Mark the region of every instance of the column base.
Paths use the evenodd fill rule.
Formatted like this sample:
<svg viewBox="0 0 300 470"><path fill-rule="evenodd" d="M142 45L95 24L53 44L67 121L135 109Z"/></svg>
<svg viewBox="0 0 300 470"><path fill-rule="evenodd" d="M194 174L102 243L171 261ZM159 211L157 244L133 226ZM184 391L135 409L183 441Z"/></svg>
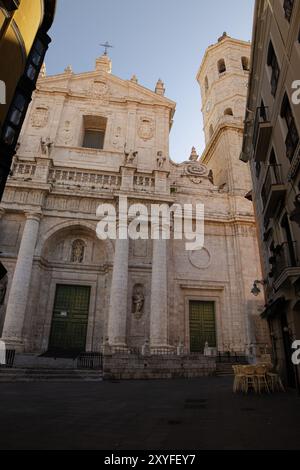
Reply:
<svg viewBox="0 0 300 470"><path fill-rule="evenodd" d="M109 343L110 349L112 354L119 353L128 353L129 351L129 349L126 343Z"/></svg>
<svg viewBox="0 0 300 470"><path fill-rule="evenodd" d="M3 343L4 342L6 350L13 349L11 350L15 350L18 353L23 353L25 350L25 346L24 341L16 338L9 338L3 337L1 338L0 339Z"/></svg>
<svg viewBox="0 0 300 470"><path fill-rule="evenodd" d="M165 354L170 353L176 350L176 348L167 344L163 343L159 343L161 344L151 344L150 349L151 354L159 353L163 354L164 352Z"/></svg>

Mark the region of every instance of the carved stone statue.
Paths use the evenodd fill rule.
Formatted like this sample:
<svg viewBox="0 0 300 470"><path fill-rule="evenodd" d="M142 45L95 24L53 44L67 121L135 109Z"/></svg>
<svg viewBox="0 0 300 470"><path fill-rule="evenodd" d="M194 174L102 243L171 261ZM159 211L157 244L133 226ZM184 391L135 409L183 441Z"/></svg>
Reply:
<svg viewBox="0 0 300 470"><path fill-rule="evenodd" d="M191 153L189 159L189 160L194 162L198 160L199 155L198 155L195 147L192 147Z"/></svg>
<svg viewBox="0 0 300 470"><path fill-rule="evenodd" d="M85 246L83 241L81 240L75 240L72 245L71 262L80 263L82 263L84 256L84 252Z"/></svg>
<svg viewBox="0 0 300 470"><path fill-rule="evenodd" d="M143 288L141 285L137 285L134 289L132 298L133 308L133 314L139 319L142 315L144 303L145 298L143 292Z"/></svg>
<svg viewBox="0 0 300 470"><path fill-rule="evenodd" d="M45 138L47 139L41 138L40 142L41 148L41 152L43 156L49 157L52 149L53 143L50 139L49 137Z"/></svg>
<svg viewBox="0 0 300 470"><path fill-rule="evenodd" d="M157 153L157 157L156 159L158 168L162 168L164 166L166 159L166 157L164 156L162 151L158 151Z"/></svg>
<svg viewBox="0 0 300 470"><path fill-rule="evenodd" d="M138 154L138 151L132 151L134 150L127 151L126 148L126 143L124 146L124 153L125 157L124 161L125 165L129 164L133 164Z"/></svg>
<svg viewBox="0 0 300 470"><path fill-rule="evenodd" d="M143 356L149 356L150 354L150 347L149 340L146 339L144 344L142 346L141 351Z"/></svg>

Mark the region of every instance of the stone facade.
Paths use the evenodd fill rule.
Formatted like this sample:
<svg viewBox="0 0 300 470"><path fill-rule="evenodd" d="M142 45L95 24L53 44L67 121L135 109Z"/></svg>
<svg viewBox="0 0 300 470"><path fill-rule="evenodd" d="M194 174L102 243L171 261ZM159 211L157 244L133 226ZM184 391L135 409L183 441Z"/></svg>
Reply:
<svg viewBox="0 0 300 470"><path fill-rule="evenodd" d="M164 84L159 80L153 92L138 84L136 78L123 80L111 74L111 60L105 55L97 59L94 71L75 75L69 66L64 73L54 76L41 76L21 134L20 144L2 204L0 244L2 261L8 269L8 287L2 310L2 339L19 351L40 353L48 350L57 285L86 286L90 288L89 308L85 350L90 351L139 350L148 345L150 352L176 351L179 345L184 354L190 353L190 303L194 301L214 303L217 350L247 353L251 344L266 345L265 325L257 319L264 297L253 298L250 293L253 280L261 278L252 204L244 198L250 183L249 169L237 159L241 149L247 75L241 65L241 57L249 55L249 44L224 36L218 43L207 50L197 78L203 91L206 74L211 88L209 117L204 113L207 146L201 160L194 149L189 159L181 163L174 163L169 156L169 135L176 104L165 97ZM184 240L101 240L96 236L97 208L101 203L111 203L117 206L119 195L127 196L129 203L162 204L202 202L205 206L205 241L203 250L186 251ZM100 129L105 128L103 149L86 148L82 146L86 129ZM225 75L221 77L216 73L218 58L224 58L227 64ZM224 115L224 107L233 109L233 116ZM209 137L207 131L212 122L215 132Z"/></svg>

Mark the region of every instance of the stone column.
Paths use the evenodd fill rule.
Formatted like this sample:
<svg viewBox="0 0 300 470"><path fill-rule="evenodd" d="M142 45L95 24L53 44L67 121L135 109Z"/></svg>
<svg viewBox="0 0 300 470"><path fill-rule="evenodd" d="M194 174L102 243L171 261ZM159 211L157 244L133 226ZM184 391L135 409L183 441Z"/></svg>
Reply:
<svg viewBox="0 0 300 470"><path fill-rule="evenodd" d="M108 325L108 332L109 344L114 347L126 347L126 325L127 315L128 283L128 267L129 245L129 239L120 239L118 234L115 244L115 250L113 270L110 294Z"/></svg>
<svg viewBox="0 0 300 470"><path fill-rule="evenodd" d="M167 298L167 239L158 239L153 241L152 275L151 290L151 303L150 326L150 344L151 348L164 347L168 347L168 321Z"/></svg>
<svg viewBox="0 0 300 470"><path fill-rule="evenodd" d="M3 329L2 338L6 343L7 347L12 347L17 350L22 351L23 347L23 341L22 332L24 323L31 276L34 253L39 229L41 214L35 213L28 213L26 216L26 221L23 233L19 251L9 295Z"/></svg>

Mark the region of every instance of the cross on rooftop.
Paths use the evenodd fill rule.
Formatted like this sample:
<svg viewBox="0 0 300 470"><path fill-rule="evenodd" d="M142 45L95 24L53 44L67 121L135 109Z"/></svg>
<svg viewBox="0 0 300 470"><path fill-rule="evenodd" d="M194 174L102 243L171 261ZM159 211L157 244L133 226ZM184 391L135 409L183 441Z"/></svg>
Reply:
<svg viewBox="0 0 300 470"><path fill-rule="evenodd" d="M106 41L104 44L100 44L100 46L104 47L105 51L104 49L104 55L108 55L107 54L109 48L113 48L113 46L108 43L110 42Z"/></svg>

